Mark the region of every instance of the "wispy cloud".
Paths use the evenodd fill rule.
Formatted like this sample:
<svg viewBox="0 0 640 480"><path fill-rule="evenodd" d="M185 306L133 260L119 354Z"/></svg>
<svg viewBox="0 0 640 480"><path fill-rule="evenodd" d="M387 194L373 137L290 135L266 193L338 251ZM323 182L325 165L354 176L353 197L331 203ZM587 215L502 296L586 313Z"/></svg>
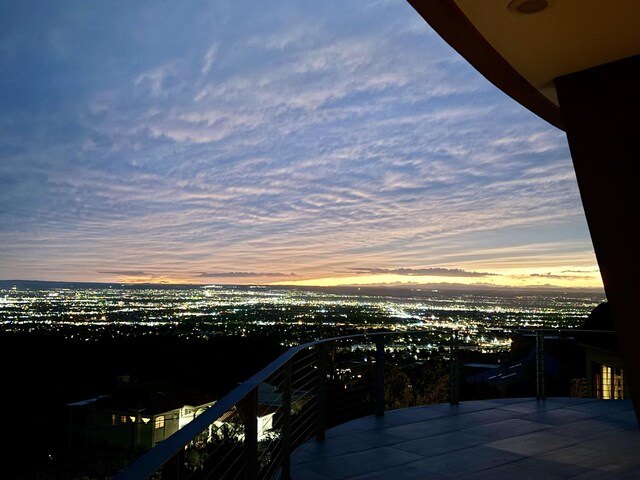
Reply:
<svg viewBox="0 0 640 480"><path fill-rule="evenodd" d="M547 264L553 273L595 263L564 134L543 123L495 90L435 34L408 4L386 1L358 5L332 2L312 5L280 0L258 17L236 2L217 2L192 8L166 3L151 11L133 4L108 7L84 3L79 14L104 26L102 31L80 28L70 11L45 16L36 23L26 7L14 11L16 29L4 33L0 93L6 106L0 113L0 237L2 277L47 277L144 276L156 271L194 280L207 278L274 279L281 275L307 280L347 272L409 276L434 275L465 278L502 275L501 270ZM60 34L53 46L38 39Z"/></svg>
<svg viewBox="0 0 640 480"><path fill-rule="evenodd" d="M387 274L407 276L440 276L463 277L484 277L496 275L491 273L467 271L461 269L443 268L399 268L395 269L373 268L356 268L353 272L365 274Z"/></svg>
<svg viewBox="0 0 640 480"><path fill-rule="evenodd" d="M216 56L218 47L216 43L209 48L204 56L202 63L201 74L206 75L211 69L214 63Z"/></svg>
<svg viewBox="0 0 640 480"><path fill-rule="evenodd" d="M298 276L294 273L268 272L203 272L198 275L198 277L215 278L244 278L267 277L294 277Z"/></svg>
<svg viewBox="0 0 640 480"><path fill-rule="evenodd" d="M574 272L574 274L570 275L562 275L550 273L538 274L530 274L529 276L533 278L536 277L548 279L552 280L556 280L560 279L565 280L570 279L574 279L579 275L578 272ZM584 275L587 273L585 272L579 272L580 274Z"/></svg>
<svg viewBox="0 0 640 480"><path fill-rule="evenodd" d="M98 273L103 274L115 275L134 276L142 276L151 275L151 273L143 271L132 270L128 271L127 270L123 271L98 271Z"/></svg>
<svg viewBox="0 0 640 480"><path fill-rule="evenodd" d="M136 77L133 85L147 87L153 96L167 95L168 84L172 78L177 77L179 69L179 64L172 62L167 64L156 67L148 71L143 72Z"/></svg>

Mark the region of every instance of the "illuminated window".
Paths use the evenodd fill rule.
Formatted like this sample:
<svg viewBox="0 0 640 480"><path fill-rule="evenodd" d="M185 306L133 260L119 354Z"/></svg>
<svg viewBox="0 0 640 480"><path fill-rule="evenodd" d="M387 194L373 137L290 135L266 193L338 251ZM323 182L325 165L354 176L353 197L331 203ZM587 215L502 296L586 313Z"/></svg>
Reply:
<svg viewBox="0 0 640 480"><path fill-rule="evenodd" d="M611 368L605 365L601 365L601 378L602 386L601 395L602 393L601 399L611 399Z"/></svg>
<svg viewBox="0 0 640 480"><path fill-rule="evenodd" d="M624 390L623 377L623 370L617 368L613 370L613 389L612 393L614 399L624 399L624 395L623 390Z"/></svg>
<svg viewBox="0 0 640 480"><path fill-rule="evenodd" d="M114 414L112 414L111 418L111 422L112 426L115 426L116 424L116 415Z"/></svg>
<svg viewBox="0 0 640 480"><path fill-rule="evenodd" d="M165 420L164 416L159 416L155 418L155 427L156 429L163 428L164 426L164 420Z"/></svg>
<svg viewBox="0 0 640 480"><path fill-rule="evenodd" d="M126 424L127 422L127 416L123 415L120 418L121 423Z"/></svg>

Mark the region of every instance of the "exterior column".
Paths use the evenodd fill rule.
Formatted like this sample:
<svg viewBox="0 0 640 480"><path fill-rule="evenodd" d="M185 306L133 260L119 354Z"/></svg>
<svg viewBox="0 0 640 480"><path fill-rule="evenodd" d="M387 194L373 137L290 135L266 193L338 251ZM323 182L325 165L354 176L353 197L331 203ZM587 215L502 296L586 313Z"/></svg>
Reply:
<svg viewBox="0 0 640 480"><path fill-rule="evenodd" d="M613 319L624 363L624 379L629 385L637 416L640 420L640 269L640 243L637 231L639 226L640 164L640 55L561 77L555 80L561 111L587 221Z"/></svg>

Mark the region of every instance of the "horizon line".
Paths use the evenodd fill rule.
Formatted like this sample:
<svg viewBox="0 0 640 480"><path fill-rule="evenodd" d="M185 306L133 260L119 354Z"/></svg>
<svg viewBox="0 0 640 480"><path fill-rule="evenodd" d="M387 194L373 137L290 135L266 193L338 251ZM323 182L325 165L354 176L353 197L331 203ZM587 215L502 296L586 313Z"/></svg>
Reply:
<svg viewBox="0 0 640 480"><path fill-rule="evenodd" d="M341 288L377 288L438 291L443 290L481 290L485 291L489 290L502 291L507 290L516 291L520 290L531 291L577 291L599 293L605 294L604 288L594 287L577 287L546 285L522 285L518 286L500 285L474 285L459 283L439 284L435 283L427 284L410 284L406 283L390 284L354 284L332 285L309 285L257 283L222 283L218 282L194 283L148 282L116 282L79 280L81 281L56 280L0 279L0 284L22 283L79 284L85 284L130 286L154 286L177 287L237 286L280 288L278 287L303 289L314 288L332 289Z"/></svg>

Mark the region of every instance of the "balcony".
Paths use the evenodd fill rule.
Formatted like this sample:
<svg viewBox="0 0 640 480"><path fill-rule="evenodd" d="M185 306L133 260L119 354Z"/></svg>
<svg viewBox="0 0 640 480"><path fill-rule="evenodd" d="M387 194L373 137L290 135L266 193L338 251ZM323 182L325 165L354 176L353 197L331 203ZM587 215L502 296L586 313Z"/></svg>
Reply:
<svg viewBox="0 0 640 480"><path fill-rule="evenodd" d="M583 340L611 336L613 332L543 330L519 332L520 360L493 365L460 362L470 350L459 330L432 330L379 332L314 341L291 349L115 476L116 480L153 478L190 479L268 479L477 478L511 478L515 476L530 478L640 478L640 434L635 411L630 401L584 398L583 387L608 398L624 398L622 371L617 365L602 365L587 374L592 379L574 378L576 365L584 367L587 357L594 366L595 355L587 356ZM489 350L503 341L495 336L482 347ZM478 368L485 368L481 374L468 374ZM602 376L600 368L609 370L610 376ZM547 398L547 392L560 393Z"/></svg>
<svg viewBox="0 0 640 480"><path fill-rule="evenodd" d="M308 480L405 479L444 479L459 478L479 480L520 479L640 479L640 434L632 404L629 400L610 401L590 399L553 397L545 399L521 398L462 402L457 405L444 404L387 411L382 417L370 416L355 420L328 430L324 442L312 440L299 447L292 455L291 478Z"/></svg>

